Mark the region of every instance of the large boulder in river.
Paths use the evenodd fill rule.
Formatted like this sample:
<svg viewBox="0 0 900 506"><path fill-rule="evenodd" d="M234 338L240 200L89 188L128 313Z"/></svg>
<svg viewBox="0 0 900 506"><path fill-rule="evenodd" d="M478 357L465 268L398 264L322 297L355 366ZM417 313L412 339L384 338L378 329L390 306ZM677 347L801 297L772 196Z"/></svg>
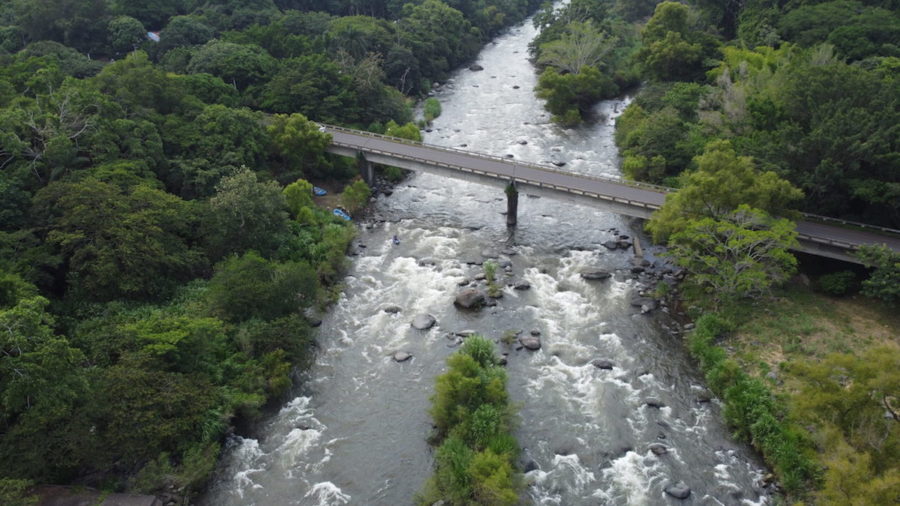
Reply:
<svg viewBox="0 0 900 506"><path fill-rule="evenodd" d="M481 71L485 69L481 66L482 65L477 64L473 64L469 66L469 70L472 71Z"/></svg>
<svg viewBox="0 0 900 506"><path fill-rule="evenodd" d="M531 284L526 280L521 280L513 284L513 288L516 290L528 290L531 288Z"/></svg>
<svg viewBox="0 0 900 506"><path fill-rule="evenodd" d="M653 397L648 397L644 402L645 405L651 408L659 409L666 406L660 399Z"/></svg>
<svg viewBox="0 0 900 506"><path fill-rule="evenodd" d="M678 499L685 499L690 496L691 490L684 482L680 481L679 482L668 484L664 489L665 493L669 495Z"/></svg>
<svg viewBox="0 0 900 506"><path fill-rule="evenodd" d="M638 296L631 299L630 301L630 305L636 307L650 307L651 309L655 309L657 305L657 301L652 298L646 297L642 297Z"/></svg>
<svg viewBox="0 0 900 506"><path fill-rule="evenodd" d="M590 280L603 280L607 279L611 277L611 273L602 270L592 269L586 269L580 272L581 279Z"/></svg>
<svg viewBox="0 0 900 506"><path fill-rule="evenodd" d="M455 306L462 309L477 309L484 305L486 299L484 293L480 290L473 288L468 288L460 291L457 295L454 301Z"/></svg>
<svg viewBox="0 0 900 506"><path fill-rule="evenodd" d="M432 316L428 314L422 314L415 317L415 319L410 323L413 327L419 330L426 330L432 328L436 323L436 319Z"/></svg>
<svg viewBox="0 0 900 506"><path fill-rule="evenodd" d="M398 351L393 355L393 359L397 362L403 362L408 360L413 357L412 356L409 352Z"/></svg>
<svg viewBox="0 0 900 506"><path fill-rule="evenodd" d="M668 448L666 445L659 443L653 443L649 445L649 449L654 455L659 456L663 455L668 453Z"/></svg>
<svg viewBox="0 0 900 506"><path fill-rule="evenodd" d="M613 369L614 365L612 361L605 359L594 359L591 363L595 367L599 369L608 370Z"/></svg>
<svg viewBox="0 0 900 506"><path fill-rule="evenodd" d="M527 349L533 351L539 350L541 347L541 339L537 336L530 335L528 336L523 336L519 338L519 341L522 346Z"/></svg>

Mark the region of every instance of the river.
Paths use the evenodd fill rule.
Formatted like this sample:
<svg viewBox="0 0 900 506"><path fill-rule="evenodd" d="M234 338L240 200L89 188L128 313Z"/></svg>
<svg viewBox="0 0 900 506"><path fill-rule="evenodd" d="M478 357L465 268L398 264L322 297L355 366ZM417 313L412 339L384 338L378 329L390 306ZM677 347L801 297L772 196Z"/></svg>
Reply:
<svg viewBox="0 0 900 506"><path fill-rule="evenodd" d="M515 433L523 449L522 466L529 465L522 502L543 505L767 504L770 498L758 483L766 470L747 446L730 441L716 402L700 402L702 381L661 311L643 314L628 301L642 286L630 271L631 250L608 250L601 244L621 234L640 234L632 220L596 209L520 194L518 227L512 235L505 227L503 190L418 173L397 186L390 197L379 196L368 220L361 224L343 294L326 316L318 332L319 351L314 364L296 388L295 397L250 434L230 438L203 505L409 505L431 472L429 400L436 378L457 343L446 334L469 329L498 340L507 330L540 331L543 347L538 351L508 349L509 390L521 417ZM529 21L494 40L477 58L484 71L461 70L435 92L444 111L425 135L426 142L537 162L566 162L562 170L595 175L618 175L618 156L612 137L615 119L630 98L606 101L597 106L597 123L574 130L554 127L533 91L537 79L527 59L527 43L537 34ZM528 291L507 287L497 305L477 313L459 312L452 304L460 284L480 274L483 259L496 256L512 265L504 281L528 281ZM664 487L681 480L693 491L687 500L667 496ZM438 325L424 332L409 326L415 315L433 314ZM606 281L585 281L579 273L589 267L616 273ZM399 364L390 357L397 351L412 353L413 359ZM591 365L596 358L612 361L611 370ZM658 457L649 448L659 442L669 450ZM401 308L396 314L382 310L391 304Z"/></svg>

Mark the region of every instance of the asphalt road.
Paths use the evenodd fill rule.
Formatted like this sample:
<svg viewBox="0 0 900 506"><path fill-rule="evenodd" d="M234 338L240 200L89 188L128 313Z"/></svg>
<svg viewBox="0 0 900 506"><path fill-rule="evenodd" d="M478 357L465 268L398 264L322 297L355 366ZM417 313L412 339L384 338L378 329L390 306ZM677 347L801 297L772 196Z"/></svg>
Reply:
<svg viewBox="0 0 900 506"><path fill-rule="evenodd" d="M557 187L563 191L592 193L641 204L645 207L659 208L666 198L663 192L645 188L639 188L620 182L567 173L509 159L501 159L489 156L421 144L397 142L363 133L359 134L328 127L327 131L332 135L334 144L352 147L363 152L375 152L437 165L478 171L505 180L518 179L535 185ZM900 252L900 237L868 231L809 221L799 221L796 228L801 237L820 243L840 245L886 244L895 251Z"/></svg>

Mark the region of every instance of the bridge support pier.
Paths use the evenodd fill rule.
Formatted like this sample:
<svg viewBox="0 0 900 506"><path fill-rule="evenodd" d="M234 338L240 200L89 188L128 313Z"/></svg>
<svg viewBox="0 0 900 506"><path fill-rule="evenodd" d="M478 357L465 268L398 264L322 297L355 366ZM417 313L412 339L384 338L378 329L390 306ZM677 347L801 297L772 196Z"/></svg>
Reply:
<svg viewBox="0 0 900 506"><path fill-rule="evenodd" d="M364 182L371 187L375 184L375 178L374 167L373 163L367 160L362 152L357 153L357 161L360 174Z"/></svg>
<svg viewBox="0 0 900 506"><path fill-rule="evenodd" d="M505 192L507 196L507 206L506 223L508 228L514 228L517 224L517 215L518 199L519 193L514 182L510 182L506 187Z"/></svg>

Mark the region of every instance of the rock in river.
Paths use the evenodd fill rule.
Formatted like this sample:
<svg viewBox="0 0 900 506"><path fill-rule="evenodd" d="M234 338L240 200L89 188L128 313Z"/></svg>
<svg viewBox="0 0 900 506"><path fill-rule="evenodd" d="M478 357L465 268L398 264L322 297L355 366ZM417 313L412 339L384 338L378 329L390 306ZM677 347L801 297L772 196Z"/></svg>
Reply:
<svg viewBox="0 0 900 506"><path fill-rule="evenodd" d="M684 482L680 481L679 482L673 483L666 486L664 490L667 494L678 499L685 499L690 496L691 490Z"/></svg>
<svg viewBox="0 0 900 506"><path fill-rule="evenodd" d="M601 270L588 269L581 271L580 275L583 279L590 280L603 280L607 279L611 277L611 273Z"/></svg>
<svg viewBox="0 0 900 506"><path fill-rule="evenodd" d="M428 314L423 314L415 317L415 319L410 323L413 327L419 330L425 330L429 329L435 325L436 321L434 317Z"/></svg>
<svg viewBox="0 0 900 506"><path fill-rule="evenodd" d="M668 448L666 445L659 443L654 443L649 445L649 449L653 454L658 456L663 455L668 453Z"/></svg>
<svg viewBox="0 0 900 506"><path fill-rule="evenodd" d="M636 307L641 307L646 306L654 308L656 307L656 302L654 299L647 297L635 297L630 300L630 305Z"/></svg>
<svg viewBox="0 0 900 506"><path fill-rule="evenodd" d="M595 367L599 369L610 370L614 367L614 363L612 361L604 359L596 359L591 362Z"/></svg>
<svg viewBox="0 0 900 506"><path fill-rule="evenodd" d="M539 337L535 336L524 336L519 338L519 341L522 345L525 348L532 351L539 350L541 347L541 341Z"/></svg>
<svg viewBox="0 0 900 506"><path fill-rule="evenodd" d="M603 244L607 249L612 250L618 249L619 245L617 241L608 240L610 241L605 241Z"/></svg>
<svg viewBox="0 0 900 506"><path fill-rule="evenodd" d="M397 305L386 305L382 307L382 311L386 313L393 314L394 314L398 313L402 311L401 307Z"/></svg>
<svg viewBox="0 0 900 506"><path fill-rule="evenodd" d="M530 283L526 280L522 280L517 282L512 286L516 290L527 290L531 288L531 287Z"/></svg>
<svg viewBox="0 0 900 506"><path fill-rule="evenodd" d="M466 309L476 309L485 304L485 294L480 290L473 288L468 288L460 291L455 298L454 305L459 308Z"/></svg>
<svg viewBox="0 0 900 506"><path fill-rule="evenodd" d="M473 64L469 66L469 70L472 71L481 71L485 69L481 66L482 65L477 64Z"/></svg>
<svg viewBox="0 0 900 506"><path fill-rule="evenodd" d="M397 362L403 362L409 360L412 356L411 354L406 352L401 351L397 351L393 356L393 360Z"/></svg>
<svg viewBox="0 0 900 506"><path fill-rule="evenodd" d="M658 409L664 407L665 405L662 401L657 398L652 397L648 397L650 398L645 399L645 405L652 408L656 408Z"/></svg>

